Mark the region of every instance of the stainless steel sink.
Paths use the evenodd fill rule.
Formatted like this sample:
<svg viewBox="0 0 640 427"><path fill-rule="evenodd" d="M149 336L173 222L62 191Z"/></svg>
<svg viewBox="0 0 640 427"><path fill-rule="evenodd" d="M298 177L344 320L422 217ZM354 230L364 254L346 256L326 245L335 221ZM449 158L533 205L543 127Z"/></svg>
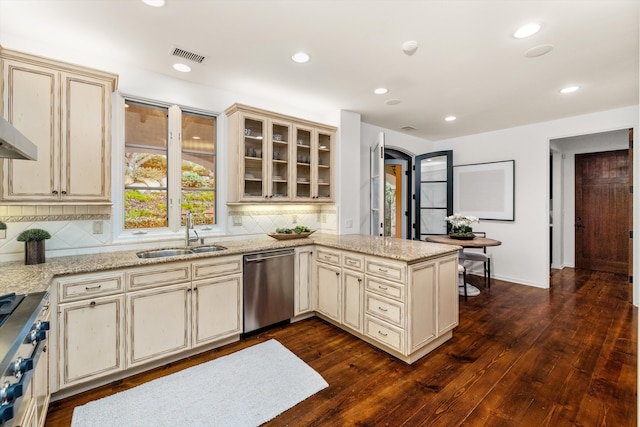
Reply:
<svg viewBox="0 0 640 427"><path fill-rule="evenodd" d="M150 250L136 253L139 258L156 258L173 256L182 255L187 255L201 253L206 253L218 251L227 249L226 247L215 245L209 245L205 246L193 247L188 249L184 248L175 248L154 250Z"/></svg>
<svg viewBox="0 0 640 427"><path fill-rule="evenodd" d="M145 251L137 253L138 258L152 258L167 257L171 256L193 254L194 252L189 249L174 248L172 249L167 249L153 250Z"/></svg>
<svg viewBox="0 0 640 427"><path fill-rule="evenodd" d="M205 246L193 247L189 249L195 253L205 253L218 251L227 249L226 247L215 245L207 245L209 246Z"/></svg>

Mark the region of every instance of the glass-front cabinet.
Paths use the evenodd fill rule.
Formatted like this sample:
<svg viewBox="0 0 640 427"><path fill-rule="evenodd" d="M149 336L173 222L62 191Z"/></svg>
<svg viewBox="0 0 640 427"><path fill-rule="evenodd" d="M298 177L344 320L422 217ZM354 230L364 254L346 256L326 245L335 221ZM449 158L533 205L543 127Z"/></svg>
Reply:
<svg viewBox="0 0 640 427"><path fill-rule="evenodd" d="M229 119L229 186L228 197L230 203L268 202L273 203L281 202L298 203L321 202L328 203L333 202L334 186L333 173L335 128L241 105L235 104L225 111Z"/></svg>

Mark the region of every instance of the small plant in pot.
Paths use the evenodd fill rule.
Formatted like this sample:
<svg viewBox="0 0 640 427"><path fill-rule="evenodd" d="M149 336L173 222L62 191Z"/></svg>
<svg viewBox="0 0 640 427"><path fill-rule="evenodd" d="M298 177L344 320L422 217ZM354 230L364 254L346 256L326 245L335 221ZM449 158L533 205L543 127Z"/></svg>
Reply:
<svg viewBox="0 0 640 427"><path fill-rule="evenodd" d="M51 238L50 233L42 229L29 229L24 231L17 237L17 241L25 242L25 265L31 265L45 262L45 240Z"/></svg>
<svg viewBox="0 0 640 427"><path fill-rule="evenodd" d="M454 215L449 216L444 219L451 224L451 232L448 234L451 238L463 240L470 240L475 238L471 225L474 222L479 222L478 218L468 215L463 215L459 213L454 213Z"/></svg>

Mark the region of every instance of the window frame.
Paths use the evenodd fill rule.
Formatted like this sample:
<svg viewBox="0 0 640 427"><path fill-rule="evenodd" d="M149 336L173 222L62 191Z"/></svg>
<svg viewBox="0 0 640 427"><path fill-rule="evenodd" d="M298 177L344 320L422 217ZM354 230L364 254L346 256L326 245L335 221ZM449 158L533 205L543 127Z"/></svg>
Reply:
<svg viewBox="0 0 640 427"><path fill-rule="evenodd" d="M170 238L184 239L184 227L181 220L181 162L182 158L181 137L182 130L181 125L182 113L190 113L214 117L216 121L215 164L216 181L215 186L215 198L216 224L202 225L195 227L201 238L220 236L225 234L226 210L221 208L226 194L223 183L220 178L226 175L226 168L222 171L224 163L220 159L225 153L224 147L221 143L223 134L222 129L227 125L222 114L202 109L164 102L126 94L118 93L113 103L114 107L113 133L115 142L112 146L112 190L113 212L112 219L114 243L136 241L148 242L166 240ZM167 108L168 114L168 152L167 156L168 204L168 227L141 229L124 229L124 164L123 160L125 151L125 104L127 100L159 107Z"/></svg>

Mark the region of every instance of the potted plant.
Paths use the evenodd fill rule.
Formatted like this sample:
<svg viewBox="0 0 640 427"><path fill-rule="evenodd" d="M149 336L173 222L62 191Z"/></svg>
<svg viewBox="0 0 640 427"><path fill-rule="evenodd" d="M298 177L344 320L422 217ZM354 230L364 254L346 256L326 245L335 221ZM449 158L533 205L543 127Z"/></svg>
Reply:
<svg viewBox="0 0 640 427"><path fill-rule="evenodd" d="M0 221L0 239L5 239L6 237L6 232L7 226L5 222Z"/></svg>
<svg viewBox="0 0 640 427"><path fill-rule="evenodd" d="M473 234L471 224L474 222L479 222L479 220L475 217L467 215L463 215L459 213L454 213L454 215L449 216L444 219L451 224L451 231L449 235L452 239L469 240L475 238L475 235Z"/></svg>
<svg viewBox="0 0 640 427"><path fill-rule="evenodd" d="M25 265L31 265L45 262L45 240L51 238L51 235L46 230L40 229L28 229L24 231L17 237L17 241L25 242Z"/></svg>

